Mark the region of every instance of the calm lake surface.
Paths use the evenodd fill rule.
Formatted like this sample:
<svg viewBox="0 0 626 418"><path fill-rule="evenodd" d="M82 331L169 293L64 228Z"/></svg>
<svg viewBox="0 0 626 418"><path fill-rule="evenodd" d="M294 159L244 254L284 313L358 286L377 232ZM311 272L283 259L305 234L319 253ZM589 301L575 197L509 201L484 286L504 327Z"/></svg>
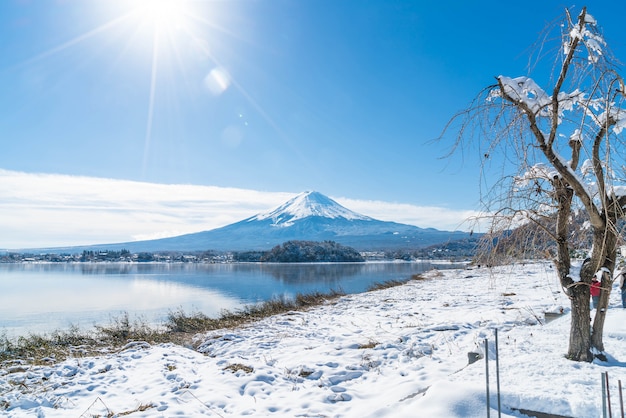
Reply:
<svg viewBox="0 0 626 418"><path fill-rule="evenodd" d="M109 263L42 263L0 264L0 331L11 337L31 332L43 333L75 325L88 330L96 324L107 325L112 319L127 312L131 320L140 319L153 324L163 323L170 311L181 309L188 313L199 311L209 316L218 316L223 309L235 310L244 306L278 297L292 298L299 293L324 292L340 290L346 293L365 292L373 283L406 279L412 275L432 269L461 268L464 264L416 262L370 262L366 263L282 264L253 263L213 264Z"/></svg>

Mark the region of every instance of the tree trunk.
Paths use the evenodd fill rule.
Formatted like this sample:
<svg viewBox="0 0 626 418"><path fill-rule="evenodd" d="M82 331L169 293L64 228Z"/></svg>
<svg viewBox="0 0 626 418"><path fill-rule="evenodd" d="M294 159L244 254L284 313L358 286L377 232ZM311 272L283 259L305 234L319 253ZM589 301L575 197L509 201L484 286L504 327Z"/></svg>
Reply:
<svg viewBox="0 0 626 418"><path fill-rule="evenodd" d="M591 352L590 309L590 295L589 286L593 274L589 264L585 263L585 269L589 270L587 281L577 282L571 276L571 260L568 242L571 207L574 192L561 177L555 177L552 181L555 192L555 196L557 203L557 213L555 235L557 247L557 251L555 263L562 287L570 299L571 307L570 337L567 357L572 360L589 362L593 360L593 356ZM574 160L577 165L577 152L574 152Z"/></svg>
<svg viewBox="0 0 626 418"><path fill-rule="evenodd" d="M580 282L571 277L571 259L568 242L572 200L575 192L563 178L557 176L552 179L552 183L555 192L554 196L557 203L557 209L555 231L555 236L557 251L555 262L561 285L566 294L570 298L571 310L570 336L567 356L570 360L591 362L594 358L591 349L592 345L590 323L590 291L591 279L595 271L589 262L584 263L580 273ZM573 148L573 155L572 162L574 169L578 162L578 154L579 148Z"/></svg>
<svg viewBox="0 0 626 418"><path fill-rule="evenodd" d="M589 315L590 311L590 298L589 287L581 284L576 284L570 287L571 311L571 319L569 347L567 357L569 360L590 362L594 359L591 350L591 340L590 319Z"/></svg>
<svg viewBox="0 0 626 418"><path fill-rule="evenodd" d="M596 271L604 267L604 272L601 279L601 290L598 308L594 318L591 336L591 345L600 352L604 352L603 337L604 324L608 307L609 297L611 292L613 281L613 272L616 264L617 236L615 229L609 226L603 233L594 234L594 251L598 247L598 259L597 263L592 263L600 267Z"/></svg>
<svg viewBox="0 0 626 418"><path fill-rule="evenodd" d="M569 277L571 266L571 259L569 249L568 239L572 200L575 193L562 178L557 176L551 180L555 191L555 199L558 205L557 210L555 229L555 235L557 247L556 267L563 287L567 289L572 281ZM577 159L577 154L574 153L572 158Z"/></svg>

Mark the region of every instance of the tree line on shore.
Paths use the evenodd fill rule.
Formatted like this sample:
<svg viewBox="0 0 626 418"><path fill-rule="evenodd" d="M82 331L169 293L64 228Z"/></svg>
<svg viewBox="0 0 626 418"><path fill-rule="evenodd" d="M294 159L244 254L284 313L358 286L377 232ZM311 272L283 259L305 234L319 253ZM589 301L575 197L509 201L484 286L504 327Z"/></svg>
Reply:
<svg viewBox="0 0 626 418"><path fill-rule="evenodd" d="M454 241L418 249L407 249L359 251L332 241L317 242L313 241L288 241L267 251L250 251L228 252L208 250L204 251L183 252L169 251L132 253L128 250L104 250L100 251L86 250L77 253L63 252L58 253L10 252L0 253L0 263L43 262L175 262L192 263L264 262L356 262L370 260L402 260L406 261L421 260L466 260L474 257L477 246L477 239L465 239L467 240Z"/></svg>

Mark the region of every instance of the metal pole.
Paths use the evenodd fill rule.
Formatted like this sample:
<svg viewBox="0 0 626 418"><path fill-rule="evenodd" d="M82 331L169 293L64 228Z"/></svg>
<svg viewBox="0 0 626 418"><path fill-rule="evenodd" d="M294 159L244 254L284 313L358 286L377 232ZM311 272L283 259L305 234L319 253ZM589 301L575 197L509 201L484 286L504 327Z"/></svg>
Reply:
<svg viewBox="0 0 626 418"><path fill-rule="evenodd" d="M604 375L604 373L601 374L602 392L602 414L603 418L607 418L606 401L606 381Z"/></svg>
<svg viewBox="0 0 626 418"><path fill-rule="evenodd" d="M495 332L495 340L496 362L496 371L497 387L497 391L498 413L498 418L501 418L501 406L500 389L499 366L499 360L498 337L498 330L496 327Z"/></svg>
<svg viewBox="0 0 626 418"><path fill-rule="evenodd" d="M620 402L620 406L621 418L625 418L624 413L623 395L622 390L622 385L621 380L618 380L619 398Z"/></svg>
<svg viewBox="0 0 626 418"><path fill-rule="evenodd" d="M486 397L487 413L487 417L490 418L490 402L489 381L489 365L488 344L488 340L486 339L484 340L485 352L485 357L486 379Z"/></svg>
<svg viewBox="0 0 626 418"><path fill-rule="evenodd" d="M612 414L610 398L610 394L609 381L608 372L605 372L606 386L607 402L608 406L608 410L609 418L612 418Z"/></svg>

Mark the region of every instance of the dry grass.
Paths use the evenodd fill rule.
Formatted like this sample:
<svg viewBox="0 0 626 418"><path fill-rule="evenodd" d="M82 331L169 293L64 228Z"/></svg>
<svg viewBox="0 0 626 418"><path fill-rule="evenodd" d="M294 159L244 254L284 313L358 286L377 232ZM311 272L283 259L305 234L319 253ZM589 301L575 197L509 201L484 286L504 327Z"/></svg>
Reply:
<svg viewBox="0 0 626 418"><path fill-rule="evenodd" d="M13 339L7 338L6 333L0 334L0 364L4 366L17 363L40 364L52 364L70 357L81 357L106 353L119 349L130 341L148 341L152 343L172 342L174 337L147 324L144 319L138 318L132 322L126 312L120 316L112 318L110 324L103 326L97 325L92 332L81 331L77 326L72 326L66 331L55 330L50 334L30 334Z"/></svg>
<svg viewBox="0 0 626 418"><path fill-rule="evenodd" d="M419 274L413 274L409 279L397 280L390 280L383 282L376 282L369 286L367 290L372 291L380 290L389 288L403 285L411 281L415 281L428 280L428 277L423 276Z"/></svg>
<svg viewBox="0 0 626 418"><path fill-rule="evenodd" d="M234 328L271 316L296 310L303 310L338 298L345 293L337 291L326 293L298 294L294 299L276 298L259 304L247 306L237 311L223 311L218 318L211 318L199 312L188 314L181 309L169 313L163 328L152 327L142 318L131 320L127 313L111 318L109 325L97 325L92 332L82 331L74 325L67 331L55 331L50 334L31 334L13 339L7 338L6 333L0 334L0 367L7 369L24 364L52 364L70 357L80 357L115 352L131 341L144 341L153 344L167 342L182 344L190 344L193 334L219 329L227 329Z"/></svg>
<svg viewBox="0 0 626 418"><path fill-rule="evenodd" d="M367 289L368 291L372 291L381 290L385 289L402 285L408 282L410 280L388 280L390 281L380 282L376 282L370 285Z"/></svg>
<svg viewBox="0 0 626 418"><path fill-rule="evenodd" d="M108 407L99 396L79 418L105 418L111 418L123 416L128 416L137 412L143 412L156 407L156 405L152 403L145 404L141 404L136 408L132 410L125 411L119 412L115 412ZM95 407L102 407L107 410L105 415L99 414L93 414L90 410Z"/></svg>
<svg viewBox="0 0 626 418"><path fill-rule="evenodd" d="M156 405L152 404L140 404L136 409L128 411L121 412L114 415L115 416L127 416L132 414L136 412L143 412L149 409L156 407Z"/></svg>
<svg viewBox="0 0 626 418"><path fill-rule="evenodd" d="M246 306L239 310L233 311L223 310L219 318L211 318L199 312L195 312L189 315L180 310L170 312L165 326L170 332L179 333L195 333L221 329L235 328L267 317L296 310L303 310L310 307L317 306L345 295L345 293L338 291L331 291L327 293L316 292L309 294L297 294L294 299L280 298L274 298L258 304Z"/></svg>
<svg viewBox="0 0 626 418"><path fill-rule="evenodd" d="M371 340L367 343L363 344L359 344L358 349L371 349L376 347L379 343L373 340Z"/></svg>
<svg viewBox="0 0 626 418"><path fill-rule="evenodd" d="M248 366L238 363L234 363L227 366L222 370L228 370L234 373L238 371L242 371L246 373L251 373L255 370L252 367Z"/></svg>

